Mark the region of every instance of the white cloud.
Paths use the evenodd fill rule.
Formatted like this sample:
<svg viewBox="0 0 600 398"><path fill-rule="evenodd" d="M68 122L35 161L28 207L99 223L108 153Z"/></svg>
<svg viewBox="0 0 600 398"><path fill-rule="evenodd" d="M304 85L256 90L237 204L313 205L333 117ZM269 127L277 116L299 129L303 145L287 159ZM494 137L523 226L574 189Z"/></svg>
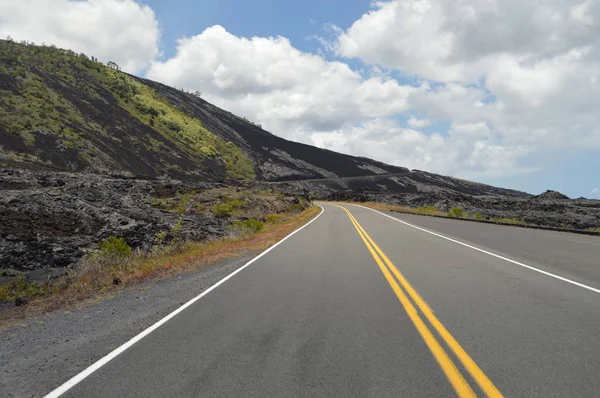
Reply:
<svg viewBox="0 0 600 398"><path fill-rule="evenodd" d="M197 36L179 39L176 56L164 62L154 62L148 72L147 77L172 85L201 91L204 97L227 109L258 122L279 135L309 142L309 133L316 131L332 131L346 125L358 123L377 117L406 112L408 96L418 88L400 85L394 80L381 76L376 76L366 79L343 62L329 62L317 55L302 52L293 47L285 37L255 37L250 39L234 36L220 26L212 26Z"/></svg>
<svg viewBox="0 0 600 398"><path fill-rule="evenodd" d="M0 36L5 37L9 35L18 41L25 40L37 43L52 44L96 57L103 61L112 61L118 63L124 70L135 73L144 70L159 53L158 46L159 33L158 24L151 7L141 5L132 0L88 0L84 1L62 0L0 0Z"/></svg>
<svg viewBox="0 0 600 398"><path fill-rule="evenodd" d="M419 80L429 82L431 89L412 92L408 105L433 122L452 123L451 143L461 125L487 125L500 146L510 153L529 153L551 148L600 149L600 85L600 1L590 0L579 2L560 0L521 2L466 0L458 2L439 0L374 1L372 9L339 35L334 43L329 43L341 57L359 58L365 62L414 75ZM497 156L498 152L489 152L489 156ZM522 148L515 152L509 148Z"/></svg>
<svg viewBox="0 0 600 398"><path fill-rule="evenodd" d="M209 101L259 122L278 135L343 151L372 157L404 166L460 175L507 175L535 169L519 165L525 156L556 148L600 148L600 98L598 45L600 36L600 9L595 2L573 4L566 0L553 0L543 3L465 0L455 4L440 0L398 0L374 3L374 8L345 30L330 24L325 26L325 33L334 39L318 38L326 51L333 48L339 56L360 58L367 64L360 74L345 63L298 51L284 38L239 38L217 25L196 36L180 39L175 57L163 62L154 62L147 76L176 86L200 90ZM417 83L413 86L400 84L391 77L390 70L415 75ZM433 124L450 126L436 134L424 134L416 130ZM395 120L394 115L420 114L406 121L412 129L403 129Z"/></svg>
<svg viewBox="0 0 600 398"><path fill-rule="evenodd" d="M527 149L517 146L506 145L500 140L493 138L493 133L484 125L454 125L449 135L441 134L427 134L411 129L401 128L394 120L381 118L370 121L361 126L348 127L330 132L316 132L311 135L312 141L318 146L377 159L386 162L403 164L413 168L438 172L449 175L460 175L466 178L483 178L534 171L533 169L520 167L517 162L520 157L527 154Z"/></svg>
<svg viewBox="0 0 600 398"><path fill-rule="evenodd" d="M600 188L595 188L590 192L590 196L593 198L600 198Z"/></svg>
<svg viewBox="0 0 600 398"><path fill-rule="evenodd" d="M431 121L427 119L418 119L413 116L407 122L410 127L416 129L427 127L431 125Z"/></svg>
<svg viewBox="0 0 600 398"><path fill-rule="evenodd" d="M600 151L600 0L499 1L495 0L410 0L374 1L373 8L347 28L325 23L323 37L315 36L328 56L335 51L336 61L327 60L327 56L300 52L284 37L236 37L219 25L178 41L176 55L164 61L157 61L159 30L153 10L132 0L0 0L0 35L66 47L121 64L127 71L140 71L150 64L147 77L175 86L201 91L206 100L260 123L274 133L292 139L378 159L408 167L464 176L504 176L533 170L522 166L522 160L565 149ZM360 58L365 64L361 71L355 71L342 58ZM401 75L412 77L413 85L401 84L391 77ZM435 135L418 131L433 124L438 130ZM409 128L400 127L398 115L407 120Z"/></svg>
<svg viewBox="0 0 600 398"><path fill-rule="evenodd" d="M337 52L343 56L360 58L371 64L380 64L390 68L398 69L429 80L474 82L494 65L498 57L513 56L522 66L528 64L534 67L537 62L563 55L575 48L600 42L598 19L600 15L600 5L598 1L588 0L578 4L570 0L531 1L527 2L466 0L458 2L450 2L443 0L396 0L374 2L374 9L364 15L338 37Z"/></svg>

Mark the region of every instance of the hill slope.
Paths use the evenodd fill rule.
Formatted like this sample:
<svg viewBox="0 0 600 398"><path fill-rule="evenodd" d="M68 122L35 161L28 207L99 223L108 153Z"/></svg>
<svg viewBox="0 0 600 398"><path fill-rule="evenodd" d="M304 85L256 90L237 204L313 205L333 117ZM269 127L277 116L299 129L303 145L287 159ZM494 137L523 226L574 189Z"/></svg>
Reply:
<svg viewBox="0 0 600 398"><path fill-rule="evenodd" d="M0 40L0 163L19 167L155 177L162 176L209 181L249 179L280 180L364 176L385 173L401 173L409 170L366 159L345 155L282 139L243 119L222 110L191 94L151 81L134 77L112 69L84 55L56 48L21 44Z"/></svg>

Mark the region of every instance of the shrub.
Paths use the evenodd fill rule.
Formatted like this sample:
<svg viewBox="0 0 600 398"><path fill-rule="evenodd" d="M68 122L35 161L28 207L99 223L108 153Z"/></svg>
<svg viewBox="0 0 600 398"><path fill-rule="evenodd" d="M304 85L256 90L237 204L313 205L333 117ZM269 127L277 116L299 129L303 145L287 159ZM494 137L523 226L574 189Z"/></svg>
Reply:
<svg viewBox="0 0 600 398"><path fill-rule="evenodd" d="M212 157L217 155L218 153L216 149L211 145L206 145L201 147L200 146L199 152L200 150L200 153L208 157Z"/></svg>
<svg viewBox="0 0 600 398"><path fill-rule="evenodd" d="M196 212L200 212L204 211L205 207L205 205L200 203L199 203L194 206L194 207L196 211Z"/></svg>
<svg viewBox="0 0 600 398"><path fill-rule="evenodd" d="M456 207L454 207L448 212L448 216L456 218L461 218L465 217L466 214L464 210L460 208Z"/></svg>
<svg viewBox="0 0 600 398"><path fill-rule="evenodd" d="M478 220L486 220L486 217L479 213L476 213L474 216L475 219Z"/></svg>
<svg viewBox="0 0 600 398"><path fill-rule="evenodd" d="M248 219L241 221L234 221L230 227L230 230L237 231L244 235L248 234L252 234L260 232L264 228L264 224L262 221L250 218L252 219Z"/></svg>
<svg viewBox="0 0 600 398"><path fill-rule="evenodd" d="M276 224L280 222L282 219L284 217L278 214L268 214L266 217L266 223L271 224Z"/></svg>
<svg viewBox="0 0 600 398"><path fill-rule="evenodd" d="M154 108L155 107L150 106L146 106L143 104L136 104L136 108L143 114L147 114L155 117L158 116L159 116L159 111Z"/></svg>
<svg viewBox="0 0 600 398"><path fill-rule="evenodd" d="M227 201L227 204L233 209L240 209L246 207L247 203L245 201L238 199L231 199Z"/></svg>
<svg viewBox="0 0 600 398"><path fill-rule="evenodd" d="M438 214L439 212L436 207L432 205L427 205L429 206L421 206L415 209L415 212L423 214Z"/></svg>
<svg viewBox="0 0 600 398"><path fill-rule="evenodd" d="M175 122L168 120L163 120L163 124L170 130L175 132L179 132L183 130L183 129L180 125Z"/></svg>
<svg viewBox="0 0 600 398"><path fill-rule="evenodd" d="M25 280L24 275L19 275L18 277L5 284L0 287L0 301L10 301L15 299L18 297L32 297L42 293L48 288L44 287L41 287L35 284L28 284Z"/></svg>
<svg viewBox="0 0 600 398"><path fill-rule="evenodd" d="M163 245L166 241L167 235L168 237L168 232L166 231L160 231L155 234L155 244L159 245Z"/></svg>
<svg viewBox="0 0 600 398"><path fill-rule="evenodd" d="M132 255L132 249L126 242L123 238L118 238L111 235L108 240L104 242L99 242L98 247L98 253L103 257L107 257L126 258Z"/></svg>
<svg viewBox="0 0 600 398"><path fill-rule="evenodd" d="M302 204L298 203L296 204L290 204L290 205L286 207L285 211L287 212L294 213L298 213L303 211L304 210L304 206Z"/></svg>
<svg viewBox="0 0 600 398"><path fill-rule="evenodd" d="M216 205L211 208L211 212L217 217L228 217L232 216L233 209L231 205L226 203L227 204L224 204Z"/></svg>
<svg viewBox="0 0 600 398"><path fill-rule="evenodd" d="M503 223L521 225L526 225L527 223L524 218L519 219L517 218L510 218L505 217L501 218L494 218L490 220L493 221Z"/></svg>

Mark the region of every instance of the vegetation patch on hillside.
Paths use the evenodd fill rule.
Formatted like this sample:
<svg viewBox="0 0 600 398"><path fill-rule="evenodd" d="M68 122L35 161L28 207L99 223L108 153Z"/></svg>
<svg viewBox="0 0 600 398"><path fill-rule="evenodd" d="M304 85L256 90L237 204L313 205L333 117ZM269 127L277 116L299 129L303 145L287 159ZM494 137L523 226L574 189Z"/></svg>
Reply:
<svg viewBox="0 0 600 398"><path fill-rule="evenodd" d="M226 142L221 138L206 129L199 120L191 117L173 107L166 98L162 97L149 87L142 84L127 75L105 67L104 71L120 102L123 107L145 124L149 125L173 142L177 143L181 150L191 152L192 155L198 155L205 157L222 159L227 170L227 176L231 179L253 179L255 175L253 164L243 151L230 142ZM160 148L160 143L154 143L150 150Z"/></svg>
<svg viewBox="0 0 600 398"><path fill-rule="evenodd" d="M0 160L35 163L73 171L92 171L107 174L117 171L138 175L204 175L209 171L231 180L246 180L256 178L254 166L247 154L234 144L207 130L200 121L178 110L168 99L129 75L105 66L93 57L54 47L0 40L0 138L4 141L0 151Z"/></svg>

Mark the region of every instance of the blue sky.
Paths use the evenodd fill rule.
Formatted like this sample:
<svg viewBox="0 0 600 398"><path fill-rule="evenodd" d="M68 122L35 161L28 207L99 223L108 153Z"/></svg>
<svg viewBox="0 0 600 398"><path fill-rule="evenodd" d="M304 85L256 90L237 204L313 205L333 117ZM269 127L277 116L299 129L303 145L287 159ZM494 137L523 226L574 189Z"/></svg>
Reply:
<svg viewBox="0 0 600 398"><path fill-rule="evenodd" d="M429 0L312 0L301 2L274 0L165 1L161 0L30 0L0 3L0 36L56 45L119 63L124 70L180 88L202 92L203 97L216 105L262 124L268 131L285 138L399 165L537 193L550 189L559 190L572 197L600 197L600 8L600 2L563 0L516 2L500 2Z"/></svg>
<svg viewBox="0 0 600 398"><path fill-rule="evenodd" d="M369 0L312 0L300 2L269 0L237 0L205 1L180 0L176 2L166 2L159 0L145 0L157 15L161 32L160 48L162 52L161 60L165 61L176 55L175 42L182 37L189 37L199 34L209 27L220 24L232 35L245 38L280 36L289 39L293 47L305 53L318 53L329 61L338 60L347 64L355 71L369 66L359 58L343 58L331 51L325 51L320 43L311 36L328 36L324 24L333 24L345 30L371 9ZM534 167L540 171L525 173L509 173L505 175L490 175L477 178L481 181L536 193L548 189L560 190L572 196L590 196L590 192L600 183L595 171L600 169L600 159L597 149L591 150L543 151L519 160L522 167ZM447 120L434 121L420 131L426 135L438 133L447 137L451 128L451 122ZM390 68L386 71L400 84L415 84L416 79L409 77L401 70ZM423 112L415 109L392 117L401 127L408 127L406 121L412 115L423 116ZM482 87L489 97L482 102L493 102L497 99L482 83ZM460 171L449 174L461 175ZM402 164L402 158L395 162Z"/></svg>
<svg viewBox="0 0 600 398"><path fill-rule="evenodd" d="M166 57L171 57L174 53L174 42L182 36L191 36L199 33L209 26L222 25L232 34L245 37L260 36L281 36L289 38L293 45L300 50L310 52L316 51L319 46L315 40L307 40L308 37L316 34L323 35L323 24L330 23L343 27L347 27L369 9L370 0L309 0L300 2L280 0L230 0L208 1L179 0L175 2L167 2L163 0L148 0L143 3L150 5L157 15L161 27L162 41L162 48Z"/></svg>

